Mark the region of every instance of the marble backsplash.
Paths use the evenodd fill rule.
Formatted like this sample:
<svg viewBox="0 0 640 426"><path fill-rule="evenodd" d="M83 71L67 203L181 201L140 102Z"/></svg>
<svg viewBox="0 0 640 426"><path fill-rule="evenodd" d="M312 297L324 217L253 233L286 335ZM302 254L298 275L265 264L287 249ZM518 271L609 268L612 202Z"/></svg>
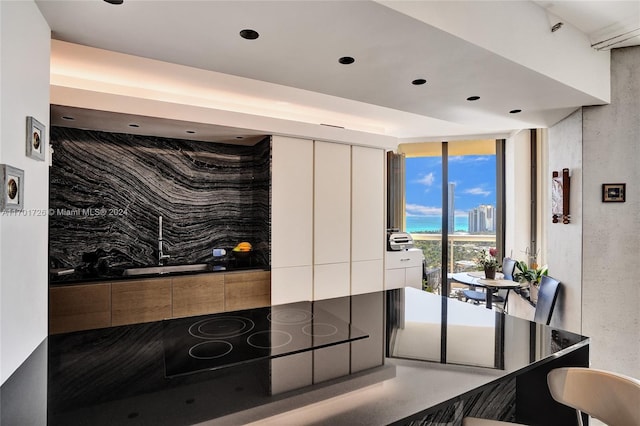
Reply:
<svg viewBox="0 0 640 426"><path fill-rule="evenodd" d="M255 249L250 258L251 266L269 266L270 208L270 143L267 139L251 147L55 127L51 127L50 138L54 152L50 174L49 253L50 268L75 268L86 276L116 275L126 267L158 265L158 217L163 216L163 252L171 256L165 264L211 263L213 248L224 248L229 251L240 241L249 241Z"/></svg>

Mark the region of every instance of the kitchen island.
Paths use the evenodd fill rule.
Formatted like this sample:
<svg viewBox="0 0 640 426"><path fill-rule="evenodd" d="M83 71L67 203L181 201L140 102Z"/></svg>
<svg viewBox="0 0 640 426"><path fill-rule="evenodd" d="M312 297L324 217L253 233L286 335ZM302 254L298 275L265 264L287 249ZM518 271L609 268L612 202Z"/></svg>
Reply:
<svg viewBox="0 0 640 426"><path fill-rule="evenodd" d="M575 419L574 412L551 401L546 390L546 372L555 367L569 365L588 366L588 338L410 288L341 298L109 328L50 336L2 387L2 421L10 425L15 418L37 418L28 424L157 425L216 424L296 424L369 425L408 424L413 420L428 424L451 422L458 424L463 415L505 419L542 424L567 424L566 418ZM184 362L176 358L175 350L183 353ZM560 419L553 423L545 418L552 415Z"/></svg>

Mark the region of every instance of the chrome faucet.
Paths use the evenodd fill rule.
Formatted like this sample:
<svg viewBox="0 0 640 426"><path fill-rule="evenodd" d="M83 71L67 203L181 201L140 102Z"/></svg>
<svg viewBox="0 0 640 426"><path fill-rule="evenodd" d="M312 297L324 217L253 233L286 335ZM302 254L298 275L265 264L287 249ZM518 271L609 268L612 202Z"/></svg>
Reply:
<svg viewBox="0 0 640 426"><path fill-rule="evenodd" d="M158 265L162 266L164 262L164 260L170 258L170 255L167 255L163 253L163 223L162 216L159 216L158 219L159 223L158 246Z"/></svg>

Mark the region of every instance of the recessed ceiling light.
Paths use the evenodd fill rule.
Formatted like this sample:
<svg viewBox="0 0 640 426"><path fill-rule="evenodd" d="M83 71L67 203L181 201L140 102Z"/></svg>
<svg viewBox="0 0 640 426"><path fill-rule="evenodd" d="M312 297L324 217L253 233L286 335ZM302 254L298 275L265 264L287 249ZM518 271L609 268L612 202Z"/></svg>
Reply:
<svg viewBox="0 0 640 426"><path fill-rule="evenodd" d="M480 97L478 96L471 96L467 98L467 101L475 101L480 99Z"/></svg>
<svg viewBox="0 0 640 426"><path fill-rule="evenodd" d="M354 63L355 61L355 59L353 57L346 56L339 58L339 64L345 64L345 65Z"/></svg>
<svg viewBox="0 0 640 426"><path fill-rule="evenodd" d="M520 113L523 110L519 109L515 109L510 111L509 112L509 113L514 114Z"/></svg>
<svg viewBox="0 0 640 426"><path fill-rule="evenodd" d="M426 83L426 80L424 79L416 79L412 81L413 86L414 85L422 85Z"/></svg>
<svg viewBox="0 0 640 426"><path fill-rule="evenodd" d="M254 40L258 38L260 34L256 31L251 29L242 29L239 34L243 38L249 40Z"/></svg>
<svg viewBox="0 0 640 426"><path fill-rule="evenodd" d="M136 128L141 127L138 124L132 123L128 125L129 127Z"/></svg>
<svg viewBox="0 0 640 426"><path fill-rule="evenodd" d="M124 0L103 0L106 2L110 4L116 5L120 5L123 4Z"/></svg>
<svg viewBox="0 0 640 426"><path fill-rule="evenodd" d="M186 130L186 133L191 134L195 134L196 132L197 131L190 130Z"/></svg>
<svg viewBox="0 0 640 426"><path fill-rule="evenodd" d="M61 118L65 120L71 121L75 120L75 118L70 116L62 116Z"/></svg>

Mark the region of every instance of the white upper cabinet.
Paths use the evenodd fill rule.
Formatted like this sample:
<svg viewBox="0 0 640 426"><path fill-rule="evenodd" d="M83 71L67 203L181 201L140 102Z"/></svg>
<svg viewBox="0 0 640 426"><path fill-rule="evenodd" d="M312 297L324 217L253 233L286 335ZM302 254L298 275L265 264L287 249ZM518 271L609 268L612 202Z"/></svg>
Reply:
<svg viewBox="0 0 640 426"><path fill-rule="evenodd" d="M351 249L351 294L359 294L383 290L384 270L383 261L385 250L386 239L385 226L385 155L383 150L372 148L353 146L352 151L352 171L351 230L352 234Z"/></svg>
<svg viewBox="0 0 640 426"><path fill-rule="evenodd" d="M385 158L383 149L358 147L342 144L277 136L273 136L272 141L271 263L272 271L272 305L307 300L318 300L382 290L384 275L385 229Z"/></svg>
<svg viewBox="0 0 640 426"><path fill-rule="evenodd" d="M314 170L314 264L325 264L350 262L351 226L351 147L347 145L316 141L315 145Z"/></svg>
<svg viewBox="0 0 640 426"><path fill-rule="evenodd" d="M385 248L385 160L384 150L372 148L353 146L352 151L352 211L351 215L352 243L352 253L351 258L354 262L359 261L383 259Z"/></svg>
<svg viewBox="0 0 640 426"><path fill-rule="evenodd" d="M286 137L272 136L272 215L271 264L272 268L306 266L310 266L313 262L313 166L314 145L313 141Z"/></svg>

